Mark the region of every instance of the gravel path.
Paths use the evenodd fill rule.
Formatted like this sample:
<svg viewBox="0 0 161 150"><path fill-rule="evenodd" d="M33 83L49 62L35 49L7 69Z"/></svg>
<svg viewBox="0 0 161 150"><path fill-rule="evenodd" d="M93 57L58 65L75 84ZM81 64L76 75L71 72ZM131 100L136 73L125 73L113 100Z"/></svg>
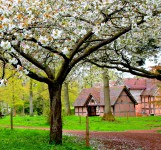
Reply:
<svg viewBox="0 0 161 150"><path fill-rule="evenodd" d="M117 132L90 132L90 138L95 140L98 145L96 146L95 143L93 147L97 147L96 149L105 150L161 150L161 133L157 133L157 131L155 130L148 130L140 131L136 130L138 131ZM70 131L64 130L64 133L81 136L81 137L85 137L85 133L81 131ZM93 143L93 142L91 139L91 147Z"/></svg>

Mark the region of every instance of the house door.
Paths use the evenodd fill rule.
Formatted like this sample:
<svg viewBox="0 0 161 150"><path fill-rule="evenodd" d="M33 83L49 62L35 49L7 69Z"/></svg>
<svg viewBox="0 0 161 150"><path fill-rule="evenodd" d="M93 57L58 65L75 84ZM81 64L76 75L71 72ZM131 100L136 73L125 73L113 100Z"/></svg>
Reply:
<svg viewBox="0 0 161 150"><path fill-rule="evenodd" d="M96 116L96 106L88 106L88 116Z"/></svg>

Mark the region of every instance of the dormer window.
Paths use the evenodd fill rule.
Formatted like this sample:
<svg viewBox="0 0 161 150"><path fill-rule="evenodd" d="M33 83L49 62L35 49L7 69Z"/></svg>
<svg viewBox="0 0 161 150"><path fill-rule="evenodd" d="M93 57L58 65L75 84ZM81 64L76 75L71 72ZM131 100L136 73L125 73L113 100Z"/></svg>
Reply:
<svg viewBox="0 0 161 150"><path fill-rule="evenodd" d="M91 102L94 103L94 101L95 100L91 99Z"/></svg>

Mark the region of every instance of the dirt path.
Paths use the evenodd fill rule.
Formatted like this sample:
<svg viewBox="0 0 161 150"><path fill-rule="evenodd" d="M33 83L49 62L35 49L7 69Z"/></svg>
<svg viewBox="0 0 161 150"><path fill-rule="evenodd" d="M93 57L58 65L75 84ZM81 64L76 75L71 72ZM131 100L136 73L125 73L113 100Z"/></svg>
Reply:
<svg viewBox="0 0 161 150"><path fill-rule="evenodd" d="M98 146L99 149L104 150L161 150L161 134L156 132L156 130L147 130L145 131L137 131L119 132L90 132L90 137L95 139L96 140L97 140L100 145L100 147ZM81 131L65 131L63 132L71 134L74 135L85 136L85 133Z"/></svg>
<svg viewBox="0 0 161 150"><path fill-rule="evenodd" d="M161 150L161 133L158 133L157 130L133 130L135 131L119 132L90 132L90 140L91 138L90 144L92 147L96 147L96 149L101 150ZM85 136L85 131L67 130L63 130L63 134L80 136L80 137L84 138ZM14 127L17 128L38 129L43 130L48 130L48 128L32 127L26 127L20 126L22 127Z"/></svg>

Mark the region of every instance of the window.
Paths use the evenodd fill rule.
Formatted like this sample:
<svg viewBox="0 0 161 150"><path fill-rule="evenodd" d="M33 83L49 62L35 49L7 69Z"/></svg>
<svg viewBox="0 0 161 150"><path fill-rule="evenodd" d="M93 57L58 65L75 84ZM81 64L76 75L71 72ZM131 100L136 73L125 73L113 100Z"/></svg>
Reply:
<svg viewBox="0 0 161 150"><path fill-rule="evenodd" d="M91 99L91 102L94 103L94 101L95 100Z"/></svg>

